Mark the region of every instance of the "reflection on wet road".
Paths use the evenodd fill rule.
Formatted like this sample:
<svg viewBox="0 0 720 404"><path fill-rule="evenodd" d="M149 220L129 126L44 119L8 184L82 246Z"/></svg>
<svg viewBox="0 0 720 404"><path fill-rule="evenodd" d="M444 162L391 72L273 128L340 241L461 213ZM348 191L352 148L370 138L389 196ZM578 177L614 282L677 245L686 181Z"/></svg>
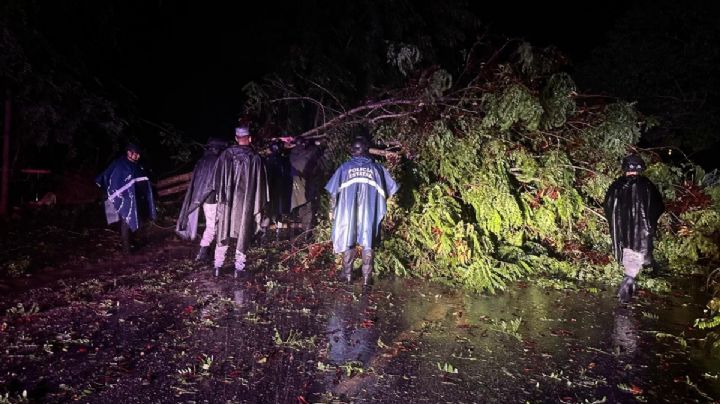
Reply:
<svg viewBox="0 0 720 404"><path fill-rule="evenodd" d="M593 287L557 291L521 284L495 296L476 295L411 281L380 281L370 296L348 301L339 299L327 308L328 362L338 366L353 361L362 362L363 372L343 374L339 380L326 378L325 390L337 399L364 402L525 402L624 402L628 401L707 402L720 388L715 380L720 370L717 361L698 361L704 354L692 340L694 330L688 327L702 307L689 296L656 296L646 293L629 306L618 306L612 290L600 290ZM368 316L368 304L376 309Z"/></svg>
<svg viewBox="0 0 720 404"><path fill-rule="evenodd" d="M368 294L363 294L357 301L353 300L347 302L336 301L330 311L327 324L327 337L329 341L328 358L333 365L342 365L348 362L357 361L366 365L374 354L377 340L377 330L374 326L375 319L369 318L370 313L368 311L369 298Z"/></svg>

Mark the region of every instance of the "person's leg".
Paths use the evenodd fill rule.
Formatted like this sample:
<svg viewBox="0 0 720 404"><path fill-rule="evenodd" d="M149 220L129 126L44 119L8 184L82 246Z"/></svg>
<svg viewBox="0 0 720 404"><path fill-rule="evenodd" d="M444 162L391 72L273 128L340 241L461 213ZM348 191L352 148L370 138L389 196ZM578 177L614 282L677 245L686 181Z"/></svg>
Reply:
<svg viewBox="0 0 720 404"><path fill-rule="evenodd" d="M237 275L245 270L246 263L247 259L246 252L248 248L251 238L251 234L246 234L245 237L239 237L236 247L235 256L235 272L234 274L237 278Z"/></svg>
<svg viewBox="0 0 720 404"><path fill-rule="evenodd" d="M374 266L374 251L370 248L363 248L362 255L362 262L363 284L365 286L370 286L371 278Z"/></svg>
<svg viewBox="0 0 720 404"><path fill-rule="evenodd" d="M298 214L300 222L302 227L302 231L304 232L308 230L310 226L310 212L311 212L309 203L307 203L298 208Z"/></svg>
<svg viewBox="0 0 720 404"><path fill-rule="evenodd" d="M215 223L216 204L202 204L203 211L205 218L206 226L200 241L200 249L196 258L196 261L206 261L210 259L210 246L215 237L216 221Z"/></svg>
<svg viewBox="0 0 720 404"><path fill-rule="evenodd" d="M214 275L218 277L220 268L223 266L229 245L223 245L217 244L215 249L214 258Z"/></svg>
<svg viewBox="0 0 720 404"><path fill-rule="evenodd" d="M624 276L623 281L622 281L618 290L618 298L621 303L629 303L632 297L635 290L634 279L636 278L628 276Z"/></svg>
<svg viewBox="0 0 720 404"><path fill-rule="evenodd" d="M635 290L635 286L634 281L639 272L642 267L645 257L644 253L625 248L623 251L622 265L624 269L624 277L618 291L618 297L621 303L628 303L632 297Z"/></svg>
<svg viewBox="0 0 720 404"><path fill-rule="evenodd" d="M210 246L215 237L216 229L216 212L217 204L203 204L203 211L205 218L206 226L201 239L200 244L201 247L206 247Z"/></svg>
<svg viewBox="0 0 720 404"><path fill-rule="evenodd" d="M269 216L264 216L266 217L263 217L260 223L260 229L259 240L260 244L265 244L268 240L268 236L267 232L272 220L273 219Z"/></svg>
<svg viewBox="0 0 720 404"><path fill-rule="evenodd" d="M236 250L235 257L235 269L234 276L237 277L239 273L241 273L245 271L246 264L247 258L246 254L242 251Z"/></svg>
<svg viewBox="0 0 720 404"><path fill-rule="evenodd" d="M130 234L130 230L129 226L124 219L121 218L119 221L120 223L120 228L123 250L123 252L127 254L131 253Z"/></svg>
<svg viewBox="0 0 720 404"><path fill-rule="evenodd" d="M340 280L349 283L352 281L352 274L353 264L356 257L356 251L354 247L352 247L342 253L342 270L340 276Z"/></svg>

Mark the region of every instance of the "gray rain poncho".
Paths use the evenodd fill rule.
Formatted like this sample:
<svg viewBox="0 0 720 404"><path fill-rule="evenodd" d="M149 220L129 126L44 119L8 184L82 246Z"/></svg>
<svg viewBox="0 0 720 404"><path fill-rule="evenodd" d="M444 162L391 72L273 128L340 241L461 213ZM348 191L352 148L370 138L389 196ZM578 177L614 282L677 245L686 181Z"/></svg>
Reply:
<svg viewBox="0 0 720 404"><path fill-rule="evenodd" d="M222 152L218 158L215 168L213 180L213 188L216 192L217 202L217 231L216 236L218 245L228 245L230 239L238 239L238 251L244 251L261 222L261 216L268 201L268 190L266 172L261 157L248 146L233 145Z"/></svg>
<svg viewBox="0 0 720 404"><path fill-rule="evenodd" d="M195 239L197 228L198 215L191 214L198 209L205 203L216 203L215 193L213 190L213 180L214 168L219 155L227 146L227 142L219 139L210 139L207 144L205 152L203 156L196 164L193 170L191 180L184 199L176 225L176 233L184 239Z"/></svg>

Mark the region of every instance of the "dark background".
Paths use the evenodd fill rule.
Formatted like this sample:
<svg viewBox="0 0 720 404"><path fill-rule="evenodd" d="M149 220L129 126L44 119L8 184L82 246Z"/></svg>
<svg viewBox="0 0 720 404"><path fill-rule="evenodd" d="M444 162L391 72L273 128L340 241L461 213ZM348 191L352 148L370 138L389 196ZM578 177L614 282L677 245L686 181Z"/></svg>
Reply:
<svg viewBox="0 0 720 404"><path fill-rule="evenodd" d="M209 136L230 136L242 108L244 85L265 75L294 57L293 49L307 45L308 31L317 28L318 38L332 40L333 12L341 25L353 17L343 12L343 2L304 1L284 2L270 0L261 2L129 1L102 1L25 2L7 1L11 8L24 10L22 24L12 17L7 24L38 32L24 42L29 48L42 37L44 49L49 49L71 69L73 76L115 103L120 115L132 114L154 124L170 125L191 139L202 142ZM718 167L714 157L719 150L716 133L720 125L713 122L700 129L688 128L691 124L710 122L718 108L717 92L718 32L709 27L719 22L716 5L709 1L696 1L684 6L660 0L655 2L643 1L561 2L447 2L449 9L459 9L475 15L480 21L479 31L526 40L538 47L556 46L571 59L570 69L582 92L607 94L638 102L640 109L652 114L670 110L667 105L656 102L660 97L680 99L677 114L665 120L665 130L647 135L643 145L652 146L676 144L708 168ZM391 3L410 8L429 2L398 1ZM672 75L692 77L675 92L677 81ZM676 118L701 110L702 114L682 121ZM666 76L645 74L648 69L669 72ZM672 40L667 37L686 44L678 49L671 49ZM655 88L672 89L669 94L656 94ZM611 61L607 55L623 55L624 60ZM620 71L621 79L613 68L625 65L632 67ZM358 24L357 38L363 38L363 24ZM656 52L644 58L643 54L656 48ZM665 42L670 50L663 57ZM402 23L403 15L396 15L397 22ZM678 16L687 10L688 18ZM697 140L691 137L702 132Z"/></svg>
<svg viewBox="0 0 720 404"><path fill-rule="evenodd" d="M126 97L137 105L142 114L153 121L170 122L197 139L222 131L229 132L235 123L241 106L243 85L269 72L286 57L302 23L298 21L300 2L271 1L260 2L194 2L190 1L104 2L48 2L37 9L38 13L34 22L61 53L79 58L84 61L90 74L97 75L105 85L113 90L115 97ZM538 46L556 45L576 63L582 62L596 46L600 45L616 19L627 7L628 2L606 1L579 5L538 2L520 5L512 2L470 2L468 6L490 30L514 38L523 38Z"/></svg>

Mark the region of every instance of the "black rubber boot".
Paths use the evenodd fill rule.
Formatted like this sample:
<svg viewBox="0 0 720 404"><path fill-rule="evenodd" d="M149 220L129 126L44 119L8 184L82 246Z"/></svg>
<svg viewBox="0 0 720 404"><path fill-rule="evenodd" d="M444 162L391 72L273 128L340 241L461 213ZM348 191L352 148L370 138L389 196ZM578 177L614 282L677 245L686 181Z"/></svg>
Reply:
<svg viewBox="0 0 720 404"><path fill-rule="evenodd" d="M342 270L339 279L340 281L348 283L348 284L352 282L352 274L353 264L356 257L356 252L354 247L343 252L342 263Z"/></svg>
<svg viewBox="0 0 720 404"><path fill-rule="evenodd" d="M635 290L634 278L627 276L625 276L619 287L618 292L618 298L621 303L629 303L632 297Z"/></svg>
<svg viewBox="0 0 720 404"><path fill-rule="evenodd" d="M120 219L120 228L123 250L124 254L129 254L132 252L132 248L130 240L130 232L129 225L122 219Z"/></svg>
<svg viewBox="0 0 720 404"><path fill-rule="evenodd" d="M372 275L374 264L374 251L368 248L364 248L362 252L362 262L363 284L363 288L369 288L371 284L372 280Z"/></svg>
<svg viewBox="0 0 720 404"><path fill-rule="evenodd" d="M196 262L206 262L210 260L211 258L209 252L210 254L210 247L208 246L201 246L197 255L195 259Z"/></svg>

